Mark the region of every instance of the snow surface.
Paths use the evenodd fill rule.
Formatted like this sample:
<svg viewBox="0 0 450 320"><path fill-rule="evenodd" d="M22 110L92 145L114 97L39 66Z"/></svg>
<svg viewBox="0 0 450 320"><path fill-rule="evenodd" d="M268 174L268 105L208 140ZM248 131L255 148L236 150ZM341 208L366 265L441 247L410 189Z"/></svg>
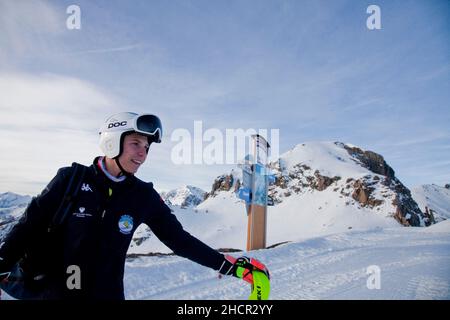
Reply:
<svg viewBox="0 0 450 320"><path fill-rule="evenodd" d="M271 272L271 299L450 299L450 221L445 221L428 228L377 228L360 232L352 231L285 244L275 248L241 253L233 253L234 257L245 253L264 262ZM247 299L250 293L250 287L242 281L231 277L219 279L214 271L177 256L165 256L161 257L141 257L126 263L125 280L126 299ZM367 284L374 266L379 268L380 289L369 289Z"/></svg>

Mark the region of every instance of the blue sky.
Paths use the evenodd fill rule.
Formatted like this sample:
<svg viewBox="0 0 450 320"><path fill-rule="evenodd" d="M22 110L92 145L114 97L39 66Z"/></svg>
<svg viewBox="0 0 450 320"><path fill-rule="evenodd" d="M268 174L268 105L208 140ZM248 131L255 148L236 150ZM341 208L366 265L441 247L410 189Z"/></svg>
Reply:
<svg viewBox="0 0 450 320"><path fill-rule="evenodd" d="M99 154L97 130L108 115L124 110L155 113L162 119L166 131L163 144L153 145L147 161L138 176L145 180L154 182L157 189L164 190L191 183L208 191L215 177L230 170L231 165L173 165L170 157L174 142L169 139L174 129L183 128L193 131L194 121L201 120L205 129L263 128L280 130L280 154L305 141L343 141L382 154L395 171L398 178L409 187L427 183L445 184L450 182L450 108L449 104L450 44L450 1L343 1L265 0L251 1L172 1L22 1L0 0L0 151L0 192L37 194L53 176L58 168L74 161L89 164L93 157ZM75 3L81 8L81 30L66 29L66 7ZM381 8L381 30L368 30L366 8L373 3Z"/></svg>

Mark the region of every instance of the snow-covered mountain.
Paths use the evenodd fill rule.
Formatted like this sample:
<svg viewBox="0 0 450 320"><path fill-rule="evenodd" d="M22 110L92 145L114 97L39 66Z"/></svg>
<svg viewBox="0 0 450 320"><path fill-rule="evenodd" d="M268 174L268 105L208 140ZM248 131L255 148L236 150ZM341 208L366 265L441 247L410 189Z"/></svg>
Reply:
<svg viewBox="0 0 450 320"><path fill-rule="evenodd" d="M17 194L10 192L0 193L0 240L7 234L14 224L23 213L28 204L31 200L31 197L26 195L25 196Z"/></svg>
<svg viewBox="0 0 450 320"><path fill-rule="evenodd" d="M346 205L367 209L379 214L393 218L403 225L408 226L424 226L430 224L429 218L422 213L412 198L410 192L395 176L394 170L385 162L382 156L371 151L365 151L357 147L337 142L304 143L282 155L278 161L270 164L277 178L276 186L271 187L270 192L276 203L280 203L293 195L303 195L330 190L336 194L330 198L338 197L346 200ZM326 206L326 198L323 205Z"/></svg>
<svg viewBox="0 0 450 320"><path fill-rule="evenodd" d="M270 164L272 170L276 177L276 183L268 190L276 204L268 209L267 246L287 241L294 241L317 236L345 232L349 230L365 230L380 227L425 226L432 222L432 218L423 213L411 196L410 192L395 176L394 170L386 163L381 155L350 145L336 142L310 142L299 145L282 155L278 160ZM180 211L178 207L172 209L187 230L215 248L229 248L242 249L246 248L247 218L244 202L236 197L235 191L239 188L242 179L241 170L237 169L230 173L221 175L214 181L212 190L207 194L206 199L194 209ZM154 237L142 233L147 239L129 249L132 253L159 252L171 252Z"/></svg>
<svg viewBox="0 0 450 320"><path fill-rule="evenodd" d="M27 195L21 195L10 192L0 194L0 224L6 220L14 219L20 216L23 212L26 207L31 200L31 197Z"/></svg>
<svg viewBox="0 0 450 320"><path fill-rule="evenodd" d="M175 206L179 206L183 208L192 207L196 206L204 200L206 193L205 191L199 188L190 185L186 185L179 188L166 192L162 192L161 196L167 204Z"/></svg>
<svg viewBox="0 0 450 320"><path fill-rule="evenodd" d="M450 219L450 186L442 187L434 184L428 185L423 185L416 187L411 190L413 198L416 201L423 212L431 211L433 215L436 222L442 221L443 220Z"/></svg>
<svg viewBox="0 0 450 320"><path fill-rule="evenodd" d="M5 192L7 193L1 193L0 196L0 209L4 209L18 207L26 205L30 202L31 198L30 196L26 195L25 196L10 192Z"/></svg>

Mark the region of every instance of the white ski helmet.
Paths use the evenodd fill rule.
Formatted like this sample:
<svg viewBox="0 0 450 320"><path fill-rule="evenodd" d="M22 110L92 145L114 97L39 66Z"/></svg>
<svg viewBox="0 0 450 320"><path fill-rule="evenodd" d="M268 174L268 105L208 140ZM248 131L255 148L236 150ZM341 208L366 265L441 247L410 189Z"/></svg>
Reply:
<svg viewBox="0 0 450 320"><path fill-rule="evenodd" d="M147 136L149 140L149 145L153 142L160 143L162 136L162 127L160 119L156 116L151 114L139 114L131 112L123 112L111 116L106 120L105 124L101 127L99 132L100 136L100 148L107 157L112 159L120 156L122 149L122 145L125 134L135 132Z"/></svg>

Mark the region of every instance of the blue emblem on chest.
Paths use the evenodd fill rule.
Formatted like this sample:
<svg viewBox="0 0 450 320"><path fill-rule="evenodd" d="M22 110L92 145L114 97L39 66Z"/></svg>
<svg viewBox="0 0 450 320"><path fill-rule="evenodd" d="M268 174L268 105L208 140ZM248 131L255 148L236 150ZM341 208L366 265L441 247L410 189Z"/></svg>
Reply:
<svg viewBox="0 0 450 320"><path fill-rule="evenodd" d="M131 216L127 215L122 215L119 220L118 224L119 228L119 231L124 234L130 234L133 228L133 219Z"/></svg>

